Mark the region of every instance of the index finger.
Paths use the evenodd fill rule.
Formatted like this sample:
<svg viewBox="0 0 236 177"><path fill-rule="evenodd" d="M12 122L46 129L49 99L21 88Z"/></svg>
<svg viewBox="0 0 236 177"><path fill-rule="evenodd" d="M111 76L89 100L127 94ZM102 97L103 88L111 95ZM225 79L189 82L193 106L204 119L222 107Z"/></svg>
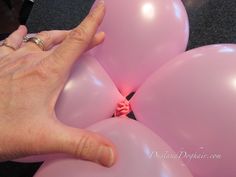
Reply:
<svg viewBox="0 0 236 177"><path fill-rule="evenodd" d="M80 57L87 48L88 47L97 31L97 30L103 19L105 14L105 8L104 1L100 1L97 5L81 23L81 24L70 32L67 37L55 50L52 54L49 60L55 60L52 62L57 63L56 66L50 66L53 67L59 67L60 70L64 70L68 71L76 60Z"/></svg>

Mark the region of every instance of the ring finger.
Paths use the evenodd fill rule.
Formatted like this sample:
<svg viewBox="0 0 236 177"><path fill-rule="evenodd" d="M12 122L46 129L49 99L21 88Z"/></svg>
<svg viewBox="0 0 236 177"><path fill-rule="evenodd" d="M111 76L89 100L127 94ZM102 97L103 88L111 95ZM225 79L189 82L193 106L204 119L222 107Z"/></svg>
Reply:
<svg viewBox="0 0 236 177"><path fill-rule="evenodd" d="M21 51L23 50L24 51L43 51L41 50L47 51L54 47L56 45L60 43L65 39L67 35L70 31L62 30L54 30L50 31L45 31L41 32L34 36L29 38L26 43L22 46Z"/></svg>
<svg viewBox="0 0 236 177"><path fill-rule="evenodd" d="M59 30L54 30L50 31L45 31L41 32L34 36L29 37L29 39L33 37L35 39L33 40L28 40L29 41L25 43L21 49L21 52L23 49L23 51L27 50L28 51L40 51L44 50L47 51L51 49L62 42L67 36L71 31ZM101 32L96 34L87 49L88 50L98 45L103 42L105 36L104 32ZM38 40L40 44L35 44L38 42L34 41L35 40Z"/></svg>

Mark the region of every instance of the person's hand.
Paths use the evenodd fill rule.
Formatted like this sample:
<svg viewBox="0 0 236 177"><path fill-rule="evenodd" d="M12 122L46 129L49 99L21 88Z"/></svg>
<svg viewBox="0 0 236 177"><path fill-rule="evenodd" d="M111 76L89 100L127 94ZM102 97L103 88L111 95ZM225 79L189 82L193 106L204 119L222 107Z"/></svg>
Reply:
<svg viewBox="0 0 236 177"><path fill-rule="evenodd" d="M104 5L102 1L86 18L80 25L71 31L52 31L40 33L36 36L44 41L44 47L45 51L42 51L39 46L32 42L22 43L23 39L27 32L26 28L22 26L7 38L6 43L0 47L0 161L3 161L33 155L53 153L65 153L70 154L78 158L91 161L96 162L105 166L112 166L116 159L115 148L112 143L97 134L85 130L69 127L59 122L54 111L55 104L69 74L72 66L77 59L88 49L101 43L104 38L104 33L95 34L103 18L105 10Z"/></svg>

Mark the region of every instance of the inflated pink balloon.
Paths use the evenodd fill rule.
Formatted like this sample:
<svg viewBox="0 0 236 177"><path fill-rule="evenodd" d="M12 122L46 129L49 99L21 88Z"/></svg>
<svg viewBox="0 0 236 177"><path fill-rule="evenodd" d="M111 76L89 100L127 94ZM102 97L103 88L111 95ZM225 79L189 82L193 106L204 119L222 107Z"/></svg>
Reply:
<svg viewBox="0 0 236 177"><path fill-rule="evenodd" d="M101 27L101 30L106 33L106 39L102 45L95 49L94 54L99 61L110 75L123 95L127 95L131 92L136 90L141 83L156 69L160 67L164 63L185 50L188 39L189 29L187 14L181 0L119 0L115 1L109 0L105 0L106 8L106 15Z"/></svg>
<svg viewBox="0 0 236 177"><path fill-rule="evenodd" d="M113 141L117 148L119 155L117 163L112 168L107 168L91 162L68 158L49 161L43 164L43 165L39 170L34 177L63 177L67 176L70 177L193 177L181 160L173 158L165 158L163 155L167 152L174 155L175 154L167 144L159 137L149 129L136 121L123 117L121 118L114 118L105 120L90 127L89 130L100 133Z"/></svg>
<svg viewBox="0 0 236 177"><path fill-rule="evenodd" d="M115 85L99 63L92 57L87 55L82 58L75 64L74 69L60 96L56 106L56 113L58 118L65 124L79 128L84 128L89 126L99 121L112 116L116 108L118 103L125 99L119 92Z"/></svg>
<svg viewBox="0 0 236 177"><path fill-rule="evenodd" d="M235 177L236 173L236 152L235 154L236 144L235 138L236 132L236 45L212 45L192 50L181 55L163 67L152 75L137 92L131 102L131 105L137 119L152 129L178 153L182 153L182 157L185 162L195 177Z"/></svg>
<svg viewBox="0 0 236 177"><path fill-rule="evenodd" d="M63 90L61 94L57 103L56 109L56 113L59 120L68 125L79 128L84 128L89 126L101 120L111 117L115 111L118 103L124 99L118 91L114 84L110 78L101 66L96 59L88 55L84 55L86 56L81 57L75 65L70 77ZM39 156L34 156L18 160L16 161L27 162L43 161L51 157L54 157L54 155L41 155Z"/></svg>

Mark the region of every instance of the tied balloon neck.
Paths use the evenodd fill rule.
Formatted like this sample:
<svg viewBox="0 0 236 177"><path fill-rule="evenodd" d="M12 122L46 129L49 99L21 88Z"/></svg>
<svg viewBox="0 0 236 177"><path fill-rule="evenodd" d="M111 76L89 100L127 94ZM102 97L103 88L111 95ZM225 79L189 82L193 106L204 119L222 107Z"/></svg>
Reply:
<svg viewBox="0 0 236 177"><path fill-rule="evenodd" d="M132 110L131 109L130 102L126 99L124 99L124 100L118 103L116 109L115 113L114 114L115 117L120 117L128 115Z"/></svg>

